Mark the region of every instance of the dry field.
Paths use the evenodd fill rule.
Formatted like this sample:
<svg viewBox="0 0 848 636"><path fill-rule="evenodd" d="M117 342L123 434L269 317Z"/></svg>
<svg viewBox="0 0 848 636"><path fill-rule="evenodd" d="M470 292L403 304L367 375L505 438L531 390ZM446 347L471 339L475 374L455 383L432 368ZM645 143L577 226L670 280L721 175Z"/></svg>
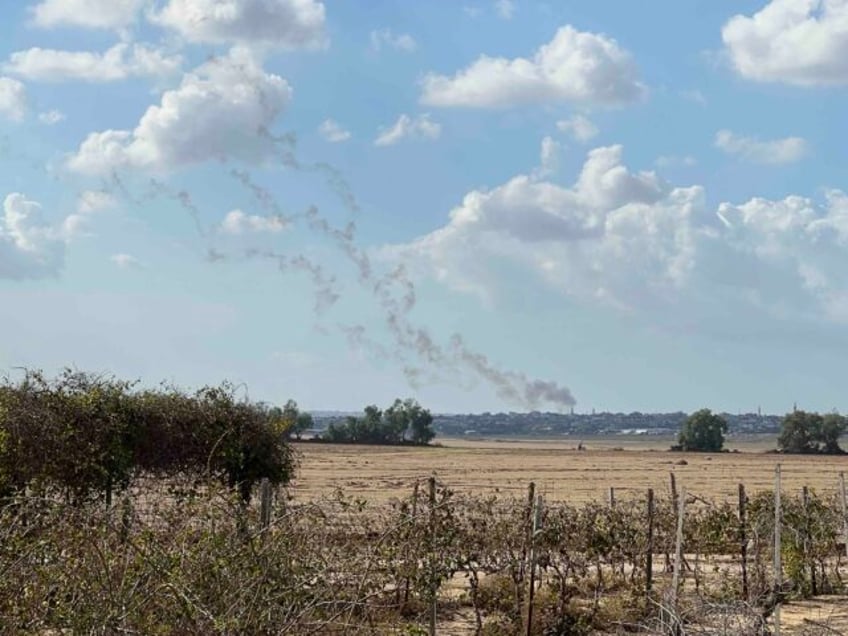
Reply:
<svg viewBox="0 0 848 636"><path fill-rule="evenodd" d="M337 487L375 503L408 494L416 481L436 474L439 480L458 492L517 494L524 493L530 480L537 484L537 491L551 501L580 502L605 499L611 486L618 498L641 497L650 486L659 493L669 491L669 473L675 473L678 485L701 497L714 500L737 497L737 484L744 483L750 493L773 488L775 464L781 462L784 491L800 490L804 484L823 494L838 489L838 472L848 470L848 457L785 456L765 453L774 445L774 437L731 439L726 446L739 452L717 454L667 453L671 439L615 437L582 441L587 450L576 451L577 441L439 439L441 447L427 448L300 444L301 461L293 491L296 499L305 500L329 494Z"/></svg>

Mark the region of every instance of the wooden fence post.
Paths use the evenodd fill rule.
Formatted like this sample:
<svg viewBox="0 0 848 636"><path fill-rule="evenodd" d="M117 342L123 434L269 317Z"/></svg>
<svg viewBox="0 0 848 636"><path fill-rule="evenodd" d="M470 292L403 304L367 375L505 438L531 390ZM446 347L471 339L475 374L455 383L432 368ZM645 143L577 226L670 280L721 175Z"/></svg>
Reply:
<svg viewBox="0 0 848 636"><path fill-rule="evenodd" d="M676 477L674 472L670 472L670 484L673 510L676 515L678 512L678 506L679 500L677 487L676 482Z"/></svg>
<svg viewBox="0 0 848 636"><path fill-rule="evenodd" d="M740 483L738 487L739 534L741 561L742 589L742 597L744 601L748 602L748 583L747 560L747 499L744 484Z"/></svg>
<svg viewBox="0 0 848 636"><path fill-rule="evenodd" d="M260 483L260 521L262 530L267 530L270 525L271 520L272 498L271 484L268 478L263 478Z"/></svg>
<svg viewBox="0 0 848 636"><path fill-rule="evenodd" d="M812 538L811 519L809 507L810 505L810 499L809 488L805 485L802 489L802 501L804 516L804 547L803 551L805 561L809 561L809 565L811 580L811 591L813 596L817 595L818 591L815 562L810 557L810 552L812 548Z"/></svg>
<svg viewBox="0 0 848 636"><path fill-rule="evenodd" d="M843 522L843 540L845 544L846 556L848 556L848 501L846 501L846 493L845 476L844 472L840 472L839 476L840 486L840 493Z"/></svg>
<svg viewBox="0 0 848 636"><path fill-rule="evenodd" d="M430 558L431 562L430 575L430 596L431 604L429 622L429 632L430 636L436 636L437 610L437 591L435 567L435 556L433 553L433 545L435 541L436 523L436 481L435 477L430 477L428 485L429 489L430 523Z"/></svg>
<svg viewBox="0 0 848 636"><path fill-rule="evenodd" d="M533 607L535 591L536 557L535 543L537 534L541 529L541 523L543 508L543 500L541 494L536 497L533 514L532 529L530 551L530 575L528 601L528 610L526 632L527 636L531 636L532 632L533 612Z"/></svg>
<svg viewBox="0 0 848 636"><path fill-rule="evenodd" d="M417 480L414 485L412 499L411 514L408 518L408 523L410 524L414 523L417 515L417 508L419 489L419 484ZM404 585L403 608L405 609L408 605L410 590L410 579L409 574L407 574ZM409 568L409 546L407 543L406 554L406 567Z"/></svg>
<svg viewBox="0 0 848 636"><path fill-rule="evenodd" d="M777 464L775 470L774 516L774 553L773 557L775 605L774 612L774 636L780 636L782 581L781 540L781 465Z"/></svg>
<svg viewBox="0 0 848 636"><path fill-rule="evenodd" d="M524 535L520 564L519 562L518 582L523 584L526 573L526 566L528 550L528 545L531 537L532 527L532 517L535 500L535 482L530 482L528 486L527 505L524 512L523 524L522 531ZM523 589L522 585L518 585L516 592L517 612L520 615L523 611Z"/></svg>
<svg viewBox="0 0 848 636"><path fill-rule="evenodd" d="M645 560L645 582L647 594L649 597L652 589L653 575L653 559L654 537L654 490L650 487L647 492L647 542Z"/></svg>
<svg viewBox="0 0 848 636"><path fill-rule="evenodd" d="M678 612L678 595L680 584L680 579L683 557L683 537L686 491L682 487L678 501L677 512L677 528L675 544L675 555L673 567L672 585L666 597L668 604L664 611L668 620L668 626L672 631L670 632L676 635L680 634L681 628Z"/></svg>
<svg viewBox="0 0 848 636"><path fill-rule="evenodd" d="M678 505L677 528L675 546L675 556L672 585L672 594L673 606L676 611L678 593L680 582L680 576L682 568L685 506L685 499L686 493L685 488L682 488L680 497L678 501Z"/></svg>
<svg viewBox="0 0 848 636"><path fill-rule="evenodd" d="M616 503L615 494L615 488L611 486L610 485L608 492L608 501L610 508L615 508Z"/></svg>

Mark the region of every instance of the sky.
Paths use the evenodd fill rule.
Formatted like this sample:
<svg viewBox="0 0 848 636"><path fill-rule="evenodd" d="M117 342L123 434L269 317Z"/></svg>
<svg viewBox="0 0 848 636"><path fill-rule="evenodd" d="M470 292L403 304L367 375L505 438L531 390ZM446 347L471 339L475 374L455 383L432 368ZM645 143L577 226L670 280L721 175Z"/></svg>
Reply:
<svg viewBox="0 0 848 636"><path fill-rule="evenodd" d="M527 411L689 411L704 407L727 412L848 409L845 365L848 358L848 0L690 0L679 2L480 0L428 2L313 0L30 0L0 5L0 372L14 379L24 367L55 373L65 367L190 388L230 380L251 398L280 404L291 397L306 409L351 410L413 396L434 412Z"/></svg>

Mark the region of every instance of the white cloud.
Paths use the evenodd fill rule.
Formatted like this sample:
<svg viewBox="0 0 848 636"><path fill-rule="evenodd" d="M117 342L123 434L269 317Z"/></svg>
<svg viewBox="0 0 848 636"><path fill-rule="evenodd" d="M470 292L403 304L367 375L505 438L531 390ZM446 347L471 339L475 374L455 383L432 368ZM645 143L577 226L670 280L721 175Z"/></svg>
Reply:
<svg viewBox="0 0 848 636"><path fill-rule="evenodd" d="M754 273L752 294L760 304L778 308L785 313L789 309L820 320L822 312L828 320L848 324L848 268L845 261L845 251L848 246L848 194L835 190L827 193L823 204L794 194L781 200L755 198L741 205L721 204L718 214L727 227L727 236L736 250L745 254L760 267Z"/></svg>
<svg viewBox="0 0 848 636"><path fill-rule="evenodd" d="M375 30L371 31L370 36L371 47L374 51L379 52L385 47L404 52L412 52L416 50L417 44L413 37L408 34L396 34L387 28L380 30Z"/></svg>
<svg viewBox="0 0 848 636"><path fill-rule="evenodd" d="M115 265L121 269L143 269L144 267L142 263L135 257L129 254L123 253L119 253L111 256L110 259Z"/></svg>
<svg viewBox="0 0 848 636"><path fill-rule="evenodd" d="M639 81L636 65L629 53L620 47L616 41L603 35L578 31L569 25L559 29L551 41L538 49L532 58L518 58L512 59L483 56L466 68L459 71L452 77L430 73L423 80L421 101L427 105L492 108L531 104L573 102L582 104L610 106L619 105L640 99L647 90Z"/></svg>
<svg viewBox="0 0 848 636"><path fill-rule="evenodd" d="M138 44L119 43L103 53L84 51L69 51L35 48L12 53L3 68L6 72L21 76L31 80L57 82L79 80L91 82L106 82L123 80L138 76L165 76L179 72L182 62L181 56L168 56L163 51Z"/></svg>
<svg viewBox="0 0 848 636"><path fill-rule="evenodd" d="M402 114L392 126L381 128L375 143L378 146L386 146L393 145L404 139L434 140L439 138L441 134L441 125L431 120L429 114L423 114L413 118L406 114Z"/></svg>
<svg viewBox="0 0 848 636"><path fill-rule="evenodd" d="M697 213L703 204L703 192L698 188L672 189L651 172L632 173L621 164L622 148L615 146L592 150L574 187L566 188L522 174L489 191L474 190L466 195L461 204L451 211L449 224L407 245L390 248L390 253L423 264L440 279L458 290L472 290L485 297L499 281L492 278L491 259L506 260L527 269L566 293L598 299L624 306L634 303L641 290L631 279L639 275L641 284L659 288L674 287L683 283L691 266L694 242L692 231L685 218Z"/></svg>
<svg viewBox="0 0 848 636"><path fill-rule="evenodd" d="M715 146L729 154L737 155L745 159L756 163L771 164L784 164L796 162L803 158L808 153L808 143L801 137L791 137L767 141L762 141L755 138L738 135L728 130L721 130L716 134Z"/></svg>
<svg viewBox="0 0 848 636"><path fill-rule="evenodd" d="M188 41L203 43L229 43L268 46L285 49L318 48L326 45L325 26L325 9L323 4L315 0L169 0L168 4L159 11L150 11L149 18L153 23L176 30Z"/></svg>
<svg viewBox="0 0 848 636"><path fill-rule="evenodd" d="M108 130L90 134L67 163L72 171L90 174L103 174L119 168L136 168L162 171L211 160L234 159L252 163L262 163L273 156L276 143L268 131L291 99L291 89L284 79L264 71L247 51L234 48L228 55L208 61L183 77L180 87L163 93L160 104L149 107L134 130Z"/></svg>
<svg viewBox="0 0 848 636"><path fill-rule="evenodd" d="M119 29L127 26L134 22L139 11L146 0L44 0L32 8L33 22L38 26L44 28L51 28L59 26L73 26L96 29Z"/></svg>
<svg viewBox="0 0 848 636"><path fill-rule="evenodd" d="M736 72L748 79L767 82L782 82L802 86L847 84L848 80L848 0L771 0L766 6L752 16L736 15L725 24L722 30L722 36L726 51Z"/></svg>
<svg viewBox="0 0 848 636"><path fill-rule="evenodd" d="M490 190L471 190L451 213L447 224L407 244L383 247L382 256L407 263L417 275L431 275L453 289L491 299L511 277L522 286L534 278L562 294L623 309L651 314L656 320L681 321L725 320L743 310L785 318L848 323L848 193L829 191L823 204L798 195L779 200L756 198L740 204L721 203L716 210L707 209L702 186L674 187L651 172L633 172L622 164L620 146L591 150L575 185L567 188L529 175L519 175Z"/></svg>
<svg viewBox="0 0 848 636"><path fill-rule="evenodd" d="M46 125L51 126L59 123L65 120L66 118L65 114L58 110L53 110L39 113L38 118L40 122Z"/></svg>
<svg viewBox="0 0 848 636"><path fill-rule="evenodd" d="M508 20L513 17L515 10L515 3L511 0L495 0L495 11L498 16L503 19Z"/></svg>
<svg viewBox="0 0 848 636"><path fill-rule="evenodd" d="M93 215L117 205L117 199L110 193L100 190L89 190L81 192L77 199L76 211L65 219L63 223L63 235L67 240L71 240L86 233Z"/></svg>
<svg viewBox="0 0 848 636"><path fill-rule="evenodd" d="M549 136L545 136L541 142L540 157L540 165L535 174L539 177L546 177L552 175L558 170L559 164L559 160L560 144Z"/></svg>
<svg viewBox="0 0 848 636"><path fill-rule="evenodd" d="M345 129L337 122L331 119L326 119L319 127L319 132L326 141L333 143L338 143L346 141L351 138L351 133Z"/></svg>
<svg viewBox="0 0 848 636"><path fill-rule="evenodd" d="M584 115L577 114L567 119L561 120L556 123L558 130L573 137L576 141L586 142L595 137L599 131L595 124Z"/></svg>
<svg viewBox="0 0 848 636"><path fill-rule="evenodd" d="M225 217L221 225L221 231L226 234L237 235L252 233L278 233L284 230L287 226L286 221L280 217L268 216L249 215L240 210L236 209L229 212Z"/></svg>
<svg viewBox="0 0 848 636"><path fill-rule="evenodd" d="M113 207L117 204L117 200L114 195L106 191L98 190L83 191L78 197L77 204L77 211L82 214L88 214L104 210Z"/></svg>
<svg viewBox="0 0 848 636"><path fill-rule="evenodd" d="M14 121L22 121L27 111L27 96L25 87L20 81L6 77L0 77L0 115Z"/></svg>
<svg viewBox="0 0 848 636"><path fill-rule="evenodd" d="M37 202L28 199L21 193L11 193L5 197L3 204L3 214L0 218L0 279L24 280L56 276L64 264L65 244L62 236L42 220L41 207Z"/></svg>

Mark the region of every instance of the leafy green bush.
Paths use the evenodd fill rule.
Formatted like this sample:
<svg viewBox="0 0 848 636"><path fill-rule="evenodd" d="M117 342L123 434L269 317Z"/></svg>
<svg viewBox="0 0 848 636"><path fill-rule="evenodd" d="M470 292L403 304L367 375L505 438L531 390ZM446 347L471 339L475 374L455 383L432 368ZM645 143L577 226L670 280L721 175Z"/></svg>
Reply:
<svg viewBox="0 0 848 636"><path fill-rule="evenodd" d="M282 434L276 432L267 406L236 399L234 388L226 383L218 387L205 387L191 396L172 387L134 392L132 384L108 377L67 370L51 381L38 372L27 372L21 382L0 384L0 487L11 492L23 492L25 488L59 490L68 501L79 502L125 489L138 474L214 476L239 492L243 500L248 500L254 484L265 477L275 484L285 484L294 471L294 457Z"/></svg>

